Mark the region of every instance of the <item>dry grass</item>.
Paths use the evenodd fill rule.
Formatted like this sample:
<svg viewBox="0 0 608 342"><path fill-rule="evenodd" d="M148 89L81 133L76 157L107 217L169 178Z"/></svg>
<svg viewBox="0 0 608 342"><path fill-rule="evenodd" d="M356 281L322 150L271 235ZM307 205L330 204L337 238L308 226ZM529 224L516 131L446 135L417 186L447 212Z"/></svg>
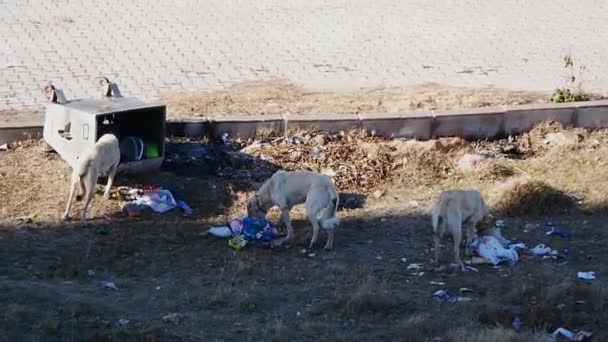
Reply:
<svg viewBox="0 0 608 342"><path fill-rule="evenodd" d="M571 196L566 195L563 191L559 190L540 180L524 178L516 178L508 181L495 189L495 197L493 201L493 207L500 212L510 216L527 215L531 216L556 214L572 208L575 203Z"/></svg>
<svg viewBox="0 0 608 342"><path fill-rule="evenodd" d="M535 93L488 88L478 89L445 86L433 83L426 83L411 87L362 89L357 91L336 93L309 91L286 81L275 80L239 83L224 90L204 93L189 93L167 94L162 98L168 103L169 111L173 117L190 116L221 116L233 114L280 114L288 112L293 114L322 113L394 112L418 110L441 110L473 108L502 105L511 105L546 102L546 94Z"/></svg>
<svg viewBox="0 0 608 342"><path fill-rule="evenodd" d="M387 191L379 198L370 196L363 209L339 212L343 220L334 252L318 252L315 258L301 255L299 249L307 243L311 229L299 210L293 210L297 236L292 247L284 250L259 250L252 247L235 253L226 246L226 241L199 237L198 232L223 221L229 215L242 215L245 192L233 192L219 183L212 189L207 174L187 179L163 172L138 178L147 184L168 182L180 186L196 213L193 219L170 214L139 220L126 219L106 224L112 227L111 235L94 235L95 228L14 230L7 223L0 232L0 249L4 262L0 267L0 272L9 276L2 295L6 309L0 317L0 327L12 333L12 340L18 340L25 332L54 333L53 324L43 325L44 320L60 321L59 338L85 339L93 335L142 340L195 339L220 339L223 332L233 339L243 339L244 333L265 340L317 339L338 340L368 339L377 340L429 341L436 337L444 341L537 341L558 326L594 331L601 341L608 305L608 293L601 277L605 272L603 215L573 213L551 217L564 229L575 232L571 239L547 238L542 230L523 234L517 229L530 221L529 213L538 208L557 210L550 196L563 194L583 200L582 206L595 209L605 203L608 159L608 131L582 132L583 140L571 147L552 147L541 144L547 129L569 130L551 125L537 128L518 144L529 144L530 154L519 160L503 155L487 160L474 172L455 172L458 157L505 142L479 143L448 139L427 142L377 143L393 152L392 157L397 163L381 186ZM494 202L493 194L511 205L529 204L520 216L504 216L508 223L507 238L521 238L530 246L543 242L558 250L571 249L565 265L561 261L522 260L514 266L496 270L482 266L479 273L440 275L426 269L431 255L430 221L420 209L444 189L477 187ZM43 154L37 142L0 154L0 192L13 200L2 207L2 217L12 223L16 217L37 212L41 221L53 220L52 212L63 210L70 170L57 156ZM451 293L462 287L474 288L473 301L465 303L439 303L430 297L435 288L428 286L431 280L443 280ZM170 311L181 311L189 317L179 328L163 324L159 317ZM595 282L576 281L576 270L593 270L601 276ZM98 281L108 275L122 290L113 292L98 287ZM426 275L415 276L404 268L409 263L421 263ZM517 334L509 328L516 315L524 321L524 330ZM143 323L119 329L114 322L121 317ZM404 209L412 199L421 204L410 211ZM99 277L87 277L87 270L95 268ZM15 305L15 293L24 293ZM8 179L16 179L21 183L12 185ZM31 271L24 268L28 262L33 266ZM60 179L43 179L39 174ZM104 203L99 196L93 203ZM365 148L373 153L373 145Z"/></svg>
<svg viewBox="0 0 608 342"><path fill-rule="evenodd" d="M44 143L40 140L32 140L12 146L10 150L0 155L0 196L9 200L0 207L0 222L7 221L14 223L16 218L23 217L30 217L32 221L47 224L57 224L66 204L71 173L70 167L57 153L44 153ZM231 194L228 190L208 179L202 178L191 178L185 183L183 178L169 172L161 172L153 174L142 174L131 176L119 176L112 191L111 200L104 200L98 195L92 201L88 217L94 220L120 212L120 198L118 186L123 185L136 185L140 184L162 186L169 186L184 193L189 199L189 205L198 209L197 213L205 215L212 214L222 209L227 202ZM79 218L81 201L76 201L70 213L72 219ZM101 180L97 187L98 194L104 190ZM202 193L207 196L195 196Z"/></svg>

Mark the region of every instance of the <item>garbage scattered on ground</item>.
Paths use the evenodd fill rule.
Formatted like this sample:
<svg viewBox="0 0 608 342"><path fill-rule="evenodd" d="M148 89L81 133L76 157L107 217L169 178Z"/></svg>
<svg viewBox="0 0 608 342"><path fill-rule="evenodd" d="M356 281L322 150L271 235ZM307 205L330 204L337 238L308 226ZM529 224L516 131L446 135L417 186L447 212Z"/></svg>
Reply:
<svg viewBox="0 0 608 342"><path fill-rule="evenodd" d="M501 243L497 237L490 235L486 235L475 240L472 245L474 253L487 260L493 265L497 265L502 262L505 261L512 263L518 261L519 256L516 250L508 248L508 244L506 247ZM480 264L479 259L476 259Z"/></svg>
<svg viewBox="0 0 608 342"><path fill-rule="evenodd" d="M470 297L452 296L448 291L444 290L438 290L432 295L442 301L447 302L467 302L472 300L472 298Z"/></svg>
<svg viewBox="0 0 608 342"><path fill-rule="evenodd" d="M94 277L96 275L96 271L91 269L92 270L88 270L87 273L87 275L90 277Z"/></svg>
<svg viewBox="0 0 608 342"><path fill-rule="evenodd" d="M473 291L473 290L469 288L463 287L464 288L460 288L459 291L463 293L468 292L472 293Z"/></svg>
<svg viewBox="0 0 608 342"><path fill-rule="evenodd" d="M119 319L116 323L117 326L121 327L125 327L130 321L125 319Z"/></svg>
<svg viewBox="0 0 608 342"><path fill-rule="evenodd" d="M418 270L422 267L418 264L413 263L407 266L407 270Z"/></svg>
<svg viewBox="0 0 608 342"><path fill-rule="evenodd" d="M7 151L8 149L8 144L5 143L5 144L0 145L0 151Z"/></svg>
<svg viewBox="0 0 608 342"><path fill-rule="evenodd" d="M596 279L595 272L591 271L586 271L588 272L579 272L577 273L577 277L578 279L587 280L594 280Z"/></svg>
<svg viewBox="0 0 608 342"><path fill-rule="evenodd" d="M246 246L247 245L247 241L244 237L243 235L236 235L228 241L228 243L229 247L235 250L240 250Z"/></svg>
<svg viewBox="0 0 608 342"><path fill-rule="evenodd" d="M512 323L512 326L515 331L519 332L521 329L523 325L523 323L520 318L520 317L517 316Z"/></svg>
<svg viewBox="0 0 608 342"><path fill-rule="evenodd" d="M549 228L551 229L545 233L546 235L551 236L555 236L553 235L559 236L564 238L568 238L572 236L572 233L566 231L558 230L556 229L555 224L551 222L548 222L544 225Z"/></svg>
<svg viewBox="0 0 608 342"><path fill-rule="evenodd" d="M509 244L509 248L515 250L523 250L527 249L527 247L525 243L518 243L514 244Z"/></svg>
<svg viewBox="0 0 608 342"><path fill-rule="evenodd" d="M445 283L444 282L436 281L430 281L429 283L430 285L441 286L445 286Z"/></svg>
<svg viewBox="0 0 608 342"><path fill-rule="evenodd" d="M184 200L176 200L171 191L163 188L147 187L129 189L123 196L127 201L122 204L121 208L130 216L135 217L140 216L142 212L148 209L151 209L155 212L163 214L176 208L181 210L183 214L187 216L192 215L192 210Z"/></svg>
<svg viewBox="0 0 608 342"><path fill-rule="evenodd" d="M217 237L224 238L231 238L228 242L229 246L238 251L250 243L258 246L271 248L280 246L282 241L277 230L265 219L256 219L245 217L242 219L233 219L225 226L211 227L208 231L202 234L210 234Z"/></svg>
<svg viewBox="0 0 608 342"><path fill-rule="evenodd" d="M590 332L586 331L582 331L574 332L570 330L560 327L555 330L551 335L552 339L550 340L554 341L559 335L563 336L569 340L578 342L581 341L585 341L589 340L592 336L593 334Z"/></svg>
<svg viewBox="0 0 608 342"><path fill-rule="evenodd" d="M534 247L535 248L530 249L530 251L533 255L540 256L545 255L551 253L552 249L549 247L544 245L544 244L540 244Z"/></svg>
<svg viewBox="0 0 608 342"><path fill-rule="evenodd" d="M211 227L207 232L201 233L204 234L210 234L217 237L223 238L227 238L232 236L233 234L232 230L228 227L224 226L219 226L221 227Z"/></svg>
<svg viewBox="0 0 608 342"><path fill-rule="evenodd" d="M192 215L193 211L188 205L187 203L181 200L178 200L176 201L177 205L185 216L189 216Z"/></svg>
<svg viewBox="0 0 608 342"><path fill-rule="evenodd" d="M112 282L106 281L102 281L101 283L102 287L114 290L119 290L116 285Z"/></svg>
<svg viewBox="0 0 608 342"><path fill-rule="evenodd" d="M182 323L185 319L185 315L184 315L180 313L173 312L167 314L162 317L162 321L166 323L172 323L176 325L178 325Z"/></svg>

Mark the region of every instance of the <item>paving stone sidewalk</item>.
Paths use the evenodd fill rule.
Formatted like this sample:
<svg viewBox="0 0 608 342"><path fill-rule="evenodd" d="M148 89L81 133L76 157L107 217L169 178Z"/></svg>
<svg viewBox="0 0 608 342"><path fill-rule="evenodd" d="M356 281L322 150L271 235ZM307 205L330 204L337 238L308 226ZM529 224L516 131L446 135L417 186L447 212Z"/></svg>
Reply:
<svg viewBox="0 0 608 342"><path fill-rule="evenodd" d="M118 82L124 93L152 99L167 91L218 89L239 81L273 78L285 78L312 88L335 89L383 85L406 85L429 81L475 87L493 86L520 89L549 91L562 83L562 56L570 52L576 61L585 64L584 85L588 91L606 92L608 88L608 19L608 3L604 1L544 0L531 1L497 0L420 1L408 0L253 0L99 1L77 0L0 0L0 110L38 109L45 103L40 89L51 79L71 97L95 95L97 78L103 74Z"/></svg>

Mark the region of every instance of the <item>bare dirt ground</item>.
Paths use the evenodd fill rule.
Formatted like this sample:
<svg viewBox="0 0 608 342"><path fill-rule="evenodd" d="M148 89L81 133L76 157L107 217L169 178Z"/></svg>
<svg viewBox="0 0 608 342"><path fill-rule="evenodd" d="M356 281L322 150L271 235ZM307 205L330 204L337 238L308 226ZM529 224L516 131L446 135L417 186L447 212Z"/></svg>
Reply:
<svg viewBox="0 0 608 342"><path fill-rule="evenodd" d="M548 102L549 93L519 91L491 88L469 88L449 86L433 83L425 83L409 87L377 88L365 88L352 92L323 92L306 89L288 81L278 80L270 81L254 81L238 83L226 89L206 92L174 92L161 95L160 100L168 105L168 119L180 119L192 117L204 117L215 118L233 115L257 115L290 113L294 114L327 113L396 112L426 110L453 110L505 105L513 105ZM8 124L16 122L42 122L44 118L43 110L22 110L0 111L0 124Z"/></svg>
<svg viewBox="0 0 608 342"><path fill-rule="evenodd" d="M179 93L167 94L162 98L168 105L168 110L173 117L198 116L220 117L234 113L246 115L281 114L287 112L293 114L324 113L399 112L421 110L440 110L463 109L504 105L512 105L547 102L549 94L490 88L468 88L448 86L434 83L425 83L408 87L380 88L365 88L352 92L319 92L306 89L285 81L276 80L239 83L224 90L204 93Z"/></svg>
<svg viewBox="0 0 608 342"><path fill-rule="evenodd" d="M69 167L55 154L45 154L39 141L23 143L0 153L0 261L0 340L12 341L57 340L210 341L233 340L391 340L414 341L544 341L556 327L594 331L594 340L607 341L608 299L608 257L604 249L608 240L606 203L608 150L608 132L565 129L556 125L541 125L529 134L494 142L466 142L456 138L426 142L386 141L357 133L319 138L314 134L300 134L301 142L267 139L243 152L236 148L203 141L170 140L168 158L161 173L120 177L118 185L148 184L169 187L182 194L195 213L188 218L176 213L130 218L120 213L116 187L112 200L104 202L99 194L93 201L92 219L86 228L57 221L67 198ZM314 257L301 254L311 233L300 209L294 209L297 240L288 248L269 250L248 246L242 251L232 251L224 240L199 235L203 230L245 214L244 204L251 191L280 166L333 172L342 195L341 226L336 233L335 251L322 252L323 234ZM428 207L442 189L470 187L480 188L498 218L505 221L504 237L533 246L544 243L561 252L557 259L523 258L513 266L478 266L479 273L434 272ZM471 171L458 171L457 162L466 153L482 153L489 157ZM468 302L440 302L431 296L438 288L473 298ZM546 236L543 224L548 220L575 234L569 238ZM160 318L174 311L185 317L179 324L166 323ZM591 281L576 280L576 271L595 271L598 279ZM524 323L520 333L511 328L516 316ZM101 281L113 281L119 290L103 289ZM411 262L420 264L423 272L406 270ZM451 241L446 240L443 258L448 261ZM365 165L373 165L383 172L370 173ZM463 286L472 289L472 293L458 293ZM347 146L352 148L348 154L337 153ZM443 286L430 285L430 281L445 282ZM100 226L111 232L99 235Z"/></svg>

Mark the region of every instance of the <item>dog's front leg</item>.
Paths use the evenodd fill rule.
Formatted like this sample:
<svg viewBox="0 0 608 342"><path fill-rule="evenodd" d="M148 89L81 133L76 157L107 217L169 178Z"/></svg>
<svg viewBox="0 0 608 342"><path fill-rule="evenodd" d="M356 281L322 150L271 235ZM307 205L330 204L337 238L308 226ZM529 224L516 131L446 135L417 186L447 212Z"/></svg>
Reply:
<svg viewBox="0 0 608 342"><path fill-rule="evenodd" d="M282 224L286 227L287 231L287 235L285 239L284 238L284 242L289 242L294 237L294 233L290 218L290 208L281 208L281 213L280 220Z"/></svg>

